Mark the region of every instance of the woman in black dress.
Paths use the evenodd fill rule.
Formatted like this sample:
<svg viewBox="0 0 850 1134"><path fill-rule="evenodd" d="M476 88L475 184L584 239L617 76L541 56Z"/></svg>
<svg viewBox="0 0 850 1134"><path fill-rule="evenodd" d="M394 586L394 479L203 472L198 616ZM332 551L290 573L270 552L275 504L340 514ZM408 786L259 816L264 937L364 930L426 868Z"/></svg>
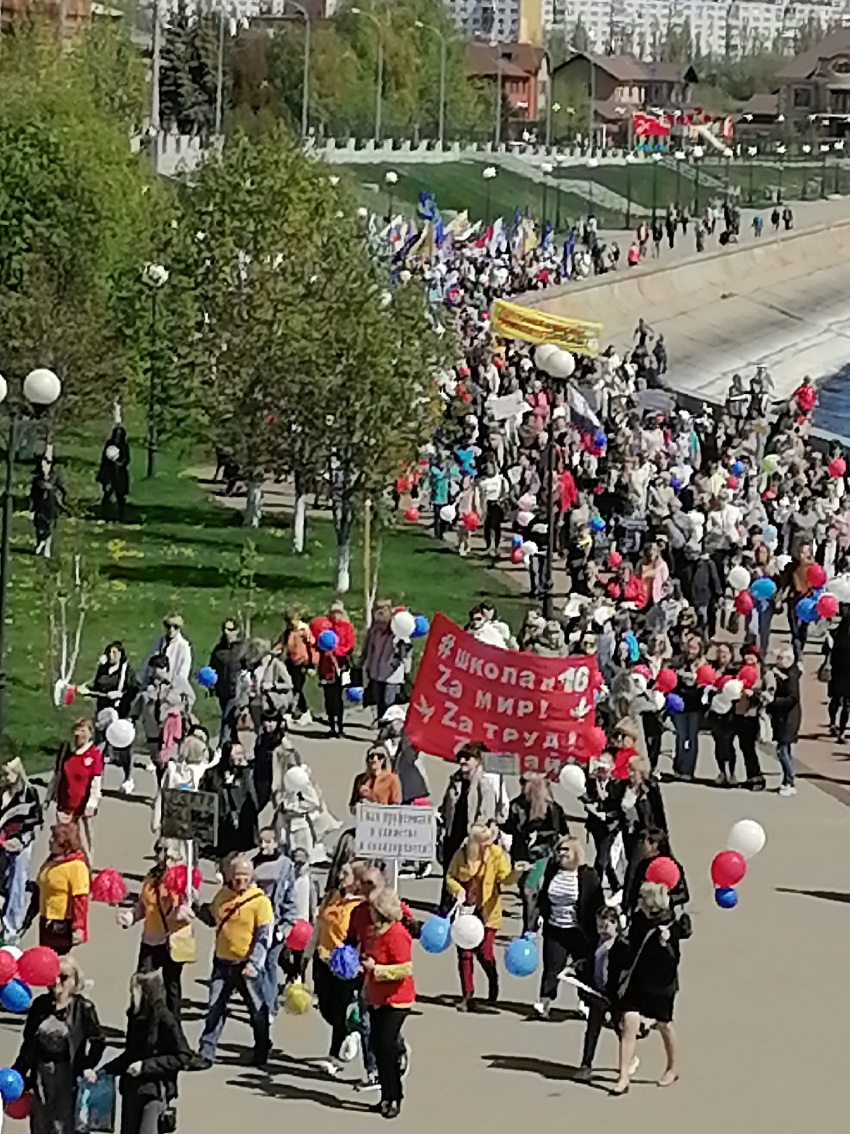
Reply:
<svg viewBox="0 0 850 1134"><path fill-rule="evenodd" d="M686 914L675 920L671 911L668 890L661 883L644 883L641 887L636 911L630 925L627 942L617 943L617 963L621 973L618 988L620 1018L619 1077L611 1092L620 1096L628 1090L641 1017L656 1021L665 1048L666 1068L657 1084L666 1088L678 1079L676 1034L672 1024L675 997L678 990L678 969L680 957L680 942L691 935L690 920Z"/></svg>
<svg viewBox="0 0 850 1134"><path fill-rule="evenodd" d="M212 792L218 796L218 845L214 852L216 857L223 858L232 853L251 851L259 845L259 806L252 769L248 764L243 746L237 742L227 742L223 745L221 760L204 774L199 785L200 790Z"/></svg>

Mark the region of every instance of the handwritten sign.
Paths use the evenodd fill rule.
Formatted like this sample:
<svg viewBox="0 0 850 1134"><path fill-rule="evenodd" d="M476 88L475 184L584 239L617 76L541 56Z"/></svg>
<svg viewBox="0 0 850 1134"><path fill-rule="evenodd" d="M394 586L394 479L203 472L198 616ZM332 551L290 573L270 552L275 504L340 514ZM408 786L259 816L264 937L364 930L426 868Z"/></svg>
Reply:
<svg viewBox="0 0 850 1134"><path fill-rule="evenodd" d="M418 750L452 760L462 745L479 740L493 753L512 753L518 758L520 772L539 771L555 776L567 758L586 760L594 754L588 733L594 725L594 691L602 683L593 656L547 657L511 650L503 650L481 643L438 612L433 620L408 707L405 732Z"/></svg>
<svg viewBox="0 0 850 1134"><path fill-rule="evenodd" d="M362 858L432 861L435 857L436 839L436 819L432 808L421 806L402 806L361 803L357 806L355 855Z"/></svg>
<svg viewBox="0 0 850 1134"><path fill-rule="evenodd" d="M163 837L184 840L197 840L201 846L215 846L218 840L218 797L215 793L189 791L175 788L162 790L162 812L161 833Z"/></svg>

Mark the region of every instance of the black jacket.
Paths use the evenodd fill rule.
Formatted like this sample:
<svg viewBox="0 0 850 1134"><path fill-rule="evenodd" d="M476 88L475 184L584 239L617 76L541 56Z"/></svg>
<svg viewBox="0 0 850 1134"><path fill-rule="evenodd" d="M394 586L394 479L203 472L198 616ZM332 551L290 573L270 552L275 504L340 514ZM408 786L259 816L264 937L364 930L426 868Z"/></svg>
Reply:
<svg viewBox="0 0 850 1134"><path fill-rule="evenodd" d="M678 989L678 969L680 957L680 942L691 935L690 919L686 915L679 919L651 920L638 910L632 919L627 940L620 940L615 943L609 967L617 967L625 985L621 993L657 998L672 996ZM626 976L631 968L631 974L626 983ZM662 935L662 930L666 931L666 941Z"/></svg>
<svg viewBox="0 0 850 1134"><path fill-rule="evenodd" d="M106 1045L106 1041L94 1004L84 996L76 994L70 1000L65 1017L69 1035L70 1058L74 1079L78 1078L85 1070L95 1068L100 1062ZM14 1067L21 1074L28 1089L32 1087L40 1060L40 1046L36 1035L42 1023L55 1013L54 997L50 991L36 998L29 1009L24 1026L22 1043Z"/></svg>
<svg viewBox="0 0 850 1134"><path fill-rule="evenodd" d="M179 1023L168 1009L163 1009L158 1019L151 1020L129 1011L125 1050L105 1066L104 1071L120 1077L120 1089L122 1094L132 1093L145 1098L158 1098L164 1093L167 1100L173 1100L177 1094L177 1076L180 1071L187 1069L191 1051ZM143 1065L138 1076L126 1075L127 1068L138 1061Z"/></svg>
<svg viewBox="0 0 850 1134"><path fill-rule="evenodd" d="M223 635L213 650L210 657L209 666L215 671L217 678L214 690L216 696L223 707L236 695L237 681L242 668L245 651L245 644L241 641L230 643Z"/></svg>
<svg viewBox="0 0 850 1134"><path fill-rule="evenodd" d="M624 883L622 909L628 915L636 909L641 885L646 881L646 873L653 858L635 858L628 864ZM669 892L670 907L683 906L689 901L689 893L684 870L681 863L672 856L668 855L675 864L679 867L680 877L676 885Z"/></svg>
<svg viewBox="0 0 850 1134"><path fill-rule="evenodd" d="M595 941L597 935L596 924L596 915L604 903L603 893L596 871L590 866L585 864L578 867L578 876L579 888L577 914L578 924L584 935L586 942L590 944ZM556 859L551 859L544 872L538 899L538 911L545 924L549 919L551 912L551 904L548 894L549 885L559 870L559 865Z"/></svg>
<svg viewBox="0 0 850 1134"><path fill-rule="evenodd" d="M768 707L768 712L771 717L774 739L779 744L790 744L797 741L801 723L800 672L796 664L786 671L776 670L776 684L774 698Z"/></svg>
<svg viewBox="0 0 850 1134"><path fill-rule="evenodd" d="M567 820L563 810L558 803L553 800L549 803L546 813L542 819L533 819L530 814L530 802L521 795L511 801L506 822L501 825L501 830L512 837L511 854L512 862L533 861L550 856L558 839L569 833Z"/></svg>
<svg viewBox="0 0 850 1134"><path fill-rule="evenodd" d="M637 822L635 826L631 826L629 818L624 809L624 796L629 785L628 780L618 780L612 785L608 800L608 808L617 818L618 823L626 839L654 827L666 832L668 830L666 816L660 787L657 782L651 780L644 783L638 795L635 807L637 814Z"/></svg>

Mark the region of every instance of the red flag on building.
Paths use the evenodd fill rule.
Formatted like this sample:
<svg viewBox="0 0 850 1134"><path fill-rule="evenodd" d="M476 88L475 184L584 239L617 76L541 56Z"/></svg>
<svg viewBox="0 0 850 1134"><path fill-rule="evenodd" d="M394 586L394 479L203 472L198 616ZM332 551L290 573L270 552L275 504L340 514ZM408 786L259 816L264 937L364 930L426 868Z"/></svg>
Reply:
<svg viewBox="0 0 850 1134"><path fill-rule="evenodd" d="M633 129L636 137L644 137L665 136L669 134L669 126L664 125L657 117L637 111L632 114Z"/></svg>
<svg viewBox="0 0 850 1134"><path fill-rule="evenodd" d="M600 751L595 745L594 692L601 682L593 656L544 657L482 644L439 612L433 620L408 707L405 731L416 749L451 760L462 744L480 740L490 752L516 754L521 771L542 771L554 776L570 756L583 762Z"/></svg>

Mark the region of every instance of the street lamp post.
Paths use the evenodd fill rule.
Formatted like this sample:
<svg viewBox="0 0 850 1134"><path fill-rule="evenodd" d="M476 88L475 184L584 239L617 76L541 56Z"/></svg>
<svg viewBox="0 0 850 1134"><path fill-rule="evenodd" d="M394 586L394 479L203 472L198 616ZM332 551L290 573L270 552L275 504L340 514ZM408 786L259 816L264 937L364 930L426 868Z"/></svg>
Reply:
<svg viewBox="0 0 850 1134"><path fill-rule="evenodd" d="M635 161L635 154L629 153L625 157L626 167L626 208L624 221L626 230L630 230L632 225L631 211L632 203L632 167Z"/></svg>
<svg viewBox="0 0 850 1134"><path fill-rule="evenodd" d="M724 156L726 163L724 194L724 204L728 206L730 192L731 170L731 161L733 154L732 148L727 148L724 152Z"/></svg>
<svg viewBox="0 0 850 1134"><path fill-rule="evenodd" d="M546 222L547 216L548 182L547 179L551 176L554 170L554 165L550 162L543 162L540 167L543 175L542 188L542 202L541 231Z"/></svg>
<svg viewBox="0 0 850 1134"><path fill-rule="evenodd" d="M588 217L594 215L595 208L593 172L599 165L599 159L590 156L587 160L587 167L590 172L587 180L588 188Z"/></svg>
<svg viewBox="0 0 850 1134"><path fill-rule="evenodd" d="M555 184L556 206L555 231L557 234L561 229L561 192L560 177L555 177ZM560 159L556 155L555 164L557 165Z"/></svg>
<svg viewBox="0 0 850 1134"><path fill-rule="evenodd" d="M802 160L802 180L801 199L806 201L807 197L808 182L807 171L807 164L808 156L811 152L812 148L810 144L804 144L801 146Z"/></svg>
<svg viewBox="0 0 850 1134"><path fill-rule="evenodd" d="M384 61L383 29L381 23L373 13L354 6L349 9L353 15L363 16L371 20L376 27L378 39L377 62L375 126L374 131L376 145L380 143L382 124L382 96Z"/></svg>
<svg viewBox="0 0 850 1134"><path fill-rule="evenodd" d="M10 576L10 554L14 505L14 475L19 433L18 429L20 410L25 402L36 409L53 405L61 393L61 382L53 372L47 369L35 369L23 381L23 399L10 400L5 465L5 483L0 534L0 738L5 729L6 655L6 631L8 604L8 588ZM0 376L0 402L6 401L8 388L6 380Z"/></svg>
<svg viewBox="0 0 850 1134"><path fill-rule="evenodd" d="M656 152L651 155L651 159L653 163L652 192L652 211L651 218L653 227L655 225L657 214L658 168L662 155Z"/></svg>
<svg viewBox="0 0 850 1134"><path fill-rule="evenodd" d="M447 43L445 35L436 27L424 23L417 19L414 23L415 28L429 31L436 35L440 42L440 69L439 92L438 123L438 144L441 151L444 147L446 91Z"/></svg>
<svg viewBox="0 0 850 1134"><path fill-rule="evenodd" d="M840 139L833 142L833 147L836 153L835 168L834 191L836 195L840 194L840 158L845 144L844 139Z"/></svg>
<svg viewBox="0 0 850 1134"><path fill-rule="evenodd" d="M680 207L681 199L681 188L682 164L686 158L686 154L684 150L680 149L674 153L676 164L676 187L675 191L676 203L677 208Z"/></svg>
<svg viewBox="0 0 850 1134"><path fill-rule="evenodd" d="M776 152L779 158L778 177L778 183L776 201L777 204L782 204L783 174L784 174L784 156L786 152L786 147L783 143L776 146Z"/></svg>
<svg viewBox="0 0 850 1134"><path fill-rule="evenodd" d="M157 399L157 367L156 363L157 349L157 322L158 293L169 277L168 271L162 264L148 263L143 270L142 277L144 283L150 289L151 301L151 321L150 325L151 343L149 358L149 374L147 436L147 462L146 475L149 479L155 475L155 461L158 444Z"/></svg>
<svg viewBox="0 0 850 1134"><path fill-rule="evenodd" d="M501 142L502 118L503 96L503 61L500 53L497 62L497 75L495 137L495 150L499 149Z"/></svg>
<svg viewBox="0 0 850 1134"><path fill-rule="evenodd" d="M540 583L543 616L548 620L552 617L554 593L553 562L556 531L555 462L556 453L554 431L554 398L551 397L547 435L547 450L546 507L548 536L542 577ZM575 362L572 354L551 344L544 344L536 349L534 359L536 367L547 377L547 385L552 395L557 384L566 382L574 372Z"/></svg>
<svg viewBox="0 0 850 1134"><path fill-rule="evenodd" d="M827 157L831 146L827 143L821 143L820 150L822 159L821 166L821 186L820 195L823 199L827 197L826 187L827 165Z"/></svg>
<svg viewBox="0 0 850 1134"><path fill-rule="evenodd" d="M491 187L492 181L497 177L497 169L493 166L487 166L482 172L482 176L485 182L486 190L486 198L484 224L485 228L490 222L491 200Z"/></svg>
<svg viewBox="0 0 850 1134"><path fill-rule="evenodd" d="M394 201L394 187L398 181L398 173L392 169L385 172L385 182L387 186L389 199L388 210L388 223L392 223L392 217Z"/></svg>
<svg viewBox="0 0 850 1134"><path fill-rule="evenodd" d="M309 129L309 89L310 67L311 35L311 20L308 12L304 6L294 0L285 0L300 13L304 20L305 26L305 40L303 66L302 87L301 130L302 140L306 142Z"/></svg>
<svg viewBox="0 0 850 1134"><path fill-rule="evenodd" d="M691 153L694 164L694 171L695 185L694 194L693 213L695 220L698 220L700 213L700 181L701 163L704 156L704 148L699 145L692 147Z"/></svg>
<svg viewBox="0 0 850 1134"><path fill-rule="evenodd" d="M748 160L748 183L747 204L752 206L754 202L754 189L753 182L754 164L753 159L758 153L757 147L753 146L748 146L747 150Z"/></svg>

